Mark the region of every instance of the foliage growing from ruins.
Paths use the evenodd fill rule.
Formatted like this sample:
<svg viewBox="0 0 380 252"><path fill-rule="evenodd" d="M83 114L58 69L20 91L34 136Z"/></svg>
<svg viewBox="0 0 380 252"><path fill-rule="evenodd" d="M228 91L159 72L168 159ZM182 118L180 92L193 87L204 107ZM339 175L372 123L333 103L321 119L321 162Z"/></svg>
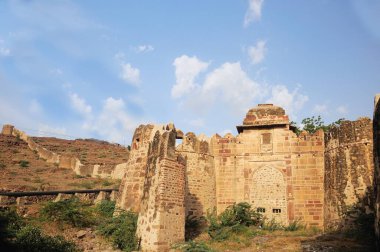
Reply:
<svg viewBox="0 0 380 252"><path fill-rule="evenodd" d="M334 122L330 124L326 125L321 117L322 116L314 116L306 118L305 118L300 122L303 126L303 128L298 127L296 122L292 121L291 122L290 124L292 131L298 135L303 131L305 131L311 134L312 134L321 129L325 132L328 132L332 127L336 127L340 125L342 122L346 120L345 118L341 118Z"/></svg>
<svg viewBox="0 0 380 252"><path fill-rule="evenodd" d="M24 218L20 217L14 209L0 209L0 248L4 251L23 251L38 252L42 251L63 252L71 252L78 251L75 244L66 240L60 236L48 236L43 234L40 229L32 225L28 225Z"/></svg>
<svg viewBox="0 0 380 252"><path fill-rule="evenodd" d="M208 232L209 235L212 239L220 241L228 239L233 233L248 232L244 227L255 226L262 224L262 215L254 210L252 210L250 205L246 202L242 202L230 206L223 212L218 216L216 216L215 211L212 213L208 213L207 218L209 223Z"/></svg>
<svg viewBox="0 0 380 252"><path fill-rule="evenodd" d="M102 200L97 206L97 210L102 217L105 217L112 218L113 214L115 210L115 201Z"/></svg>
<svg viewBox="0 0 380 252"><path fill-rule="evenodd" d="M72 197L74 198L67 199L62 201L54 202L47 202L40 212L41 217L45 218L51 221L55 221L62 225L63 224L67 224L71 225L75 227L87 227L91 226L94 222L94 218L93 214L89 209L85 207L84 203L80 202L78 198Z"/></svg>
<svg viewBox="0 0 380 252"><path fill-rule="evenodd" d="M203 217L197 218L199 217L188 215L185 220L185 241L190 240L194 238L201 233L202 225L205 221L205 218Z"/></svg>
<svg viewBox="0 0 380 252"><path fill-rule="evenodd" d="M136 235L135 235L137 227L137 222L138 214L128 211L121 211L118 215L107 220L98 227L98 230L100 234L108 238L112 241L114 247L120 249L124 251L132 251L137 250L138 242Z"/></svg>
<svg viewBox="0 0 380 252"><path fill-rule="evenodd" d="M43 234L39 228L31 226L26 226L19 231L16 236L15 242L17 245L18 251L43 252L41 251L58 252L70 252L79 251L74 243L66 240L61 236L47 236Z"/></svg>

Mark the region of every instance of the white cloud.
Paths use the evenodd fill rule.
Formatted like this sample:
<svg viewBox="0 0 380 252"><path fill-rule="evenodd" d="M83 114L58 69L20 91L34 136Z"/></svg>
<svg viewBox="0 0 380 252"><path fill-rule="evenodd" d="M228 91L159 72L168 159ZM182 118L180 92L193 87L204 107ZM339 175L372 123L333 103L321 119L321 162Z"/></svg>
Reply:
<svg viewBox="0 0 380 252"><path fill-rule="evenodd" d="M316 104L313 109L313 112L319 114L328 114L328 109L327 104Z"/></svg>
<svg viewBox="0 0 380 252"><path fill-rule="evenodd" d="M93 117L95 119L86 121L83 127L87 130L94 131L109 141L123 143L130 140L129 138L138 124L137 120L128 115L124 101L120 98L121 99L116 99L112 97L108 97L103 103L102 111L97 115Z"/></svg>
<svg viewBox="0 0 380 252"><path fill-rule="evenodd" d="M216 101L223 101L235 110L244 110L251 106L254 99L265 93L261 88L259 84L250 79L247 74L243 71L239 62L232 63L226 62L221 66L208 74L201 88L200 97L203 101L203 103L209 104Z"/></svg>
<svg viewBox="0 0 380 252"><path fill-rule="evenodd" d="M154 50L154 47L151 45L140 45L136 47L135 50L138 53L145 53L150 52Z"/></svg>
<svg viewBox="0 0 380 252"><path fill-rule="evenodd" d="M70 98L71 106L79 113L84 116L90 116L92 111L92 110L91 106L86 104L86 101L82 98L78 96L79 95L75 93L71 93L69 96Z"/></svg>
<svg viewBox="0 0 380 252"><path fill-rule="evenodd" d="M337 112L342 115L344 115L348 114L348 110L346 106L341 105L341 107L340 105L337 109Z"/></svg>
<svg viewBox="0 0 380 252"><path fill-rule="evenodd" d="M267 49L266 46L266 41L260 40L255 44L257 45L253 46L250 46L248 49L248 54L252 63L253 64L257 64L263 61L264 60Z"/></svg>
<svg viewBox="0 0 380 252"><path fill-rule="evenodd" d="M291 93L286 86L282 85L276 85L271 88L271 96L267 101L268 103L272 103L278 106L280 106L284 108L289 115L295 118L296 118L296 112L302 109L303 105L308 101L309 97L300 93L299 92L299 88L295 88Z"/></svg>
<svg viewBox="0 0 380 252"><path fill-rule="evenodd" d="M5 46L5 41L0 39L0 56L1 56L5 57L10 55L11 51L10 49Z"/></svg>
<svg viewBox="0 0 380 252"><path fill-rule="evenodd" d="M249 6L247 11L246 12L244 20L244 27L247 27L251 22L260 20L261 18L262 7L264 0L249 0Z"/></svg>
<svg viewBox="0 0 380 252"><path fill-rule="evenodd" d="M58 76L63 74L63 70L59 68L54 68L50 70L50 73L54 75L57 75Z"/></svg>
<svg viewBox="0 0 380 252"><path fill-rule="evenodd" d="M140 71L138 68L134 68L130 63L121 63L122 73L121 71L120 77L121 79L130 84L137 86L140 82Z"/></svg>
<svg viewBox="0 0 380 252"><path fill-rule="evenodd" d="M66 128L62 127L52 127L48 125L44 124L40 124L38 127L38 136L50 136L48 137L54 136L62 138L67 138L67 132Z"/></svg>
<svg viewBox="0 0 380 252"><path fill-rule="evenodd" d="M210 63L200 61L196 56L190 57L186 55L182 55L174 60L173 65L175 68L176 84L172 87L171 94L173 98L178 98L192 91L197 85L194 81L195 79L201 72L206 70Z"/></svg>

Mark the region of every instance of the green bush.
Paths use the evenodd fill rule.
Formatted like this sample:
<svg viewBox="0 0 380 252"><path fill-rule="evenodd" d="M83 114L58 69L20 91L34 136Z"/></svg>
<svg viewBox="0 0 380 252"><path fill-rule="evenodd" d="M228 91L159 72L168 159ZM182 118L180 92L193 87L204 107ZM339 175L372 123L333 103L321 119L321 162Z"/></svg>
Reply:
<svg viewBox="0 0 380 252"><path fill-rule="evenodd" d="M269 221L264 221L262 225L262 229L265 230L272 231L270 232L277 230L283 230L284 228L284 226L279 223L278 223L274 218Z"/></svg>
<svg viewBox="0 0 380 252"><path fill-rule="evenodd" d="M97 205L97 211L99 212L101 216L105 217L112 218L115 208L115 201L102 200L100 204Z"/></svg>
<svg viewBox="0 0 380 252"><path fill-rule="evenodd" d="M298 220L295 220L289 223L289 225L285 227L284 228L285 231L296 231L302 229L306 228L305 227L301 222L301 221L297 219Z"/></svg>
<svg viewBox="0 0 380 252"><path fill-rule="evenodd" d="M228 207L227 209L218 216L217 217L215 211L212 213L208 213L207 218L209 224L208 231L209 236L213 239L218 241L222 241L227 239L234 234L238 233L244 229L244 235L251 235L250 233L248 234L247 229L241 227L257 226L262 223L262 215L254 210L252 210L250 205L246 202L242 202Z"/></svg>
<svg viewBox="0 0 380 252"><path fill-rule="evenodd" d="M69 252L78 251L74 243L67 241L61 236L53 237L43 235L40 229L26 224L23 218L19 216L14 209L0 209L0 245L1 251L11 251L34 252Z"/></svg>
<svg viewBox="0 0 380 252"><path fill-rule="evenodd" d="M119 215L112 218L108 220L102 224L98 226L98 232L102 235L110 239L115 247L124 251L132 251L137 249L138 242L136 235L137 223L137 219L138 215L136 213L125 211L127 212L122 211Z"/></svg>
<svg viewBox="0 0 380 252"><path fill-rule="evenodd" d="M11 238L15 237L16 234L25 224L24 220L17 214L16 210L12 208L13 209L1 209L0 212L0 235L1 239Z"/></svg>
<svg viewBox="0 0 380 252"><path fill-rule="evenodd" d="M46 236L42 234L40 229L32 226L26 226L19 231L16 236L15 243L19 251L32 252L71 252L78 251L74 243L67 241L61 236Z"/></svg>
<svg viewBox="0 0 380 252"><path fill-rule="evenodd" d="M29 167L29 161L24 160L20 160L19 163L20 167L25 168Z"/></svg>
<svg viewBox="0 0 380 252"><path fill-rule="evenodd" d="M41 217L45 218L52 221L56 221L61 224L65 223L71 225L75 227L86 227L91 226L94 222L94 218L93 214L90 210L85 208L83 204L77 198L73 197L73 198L57 202L50 202L46 203L44 207L41 209L40 213Z"/></svg>

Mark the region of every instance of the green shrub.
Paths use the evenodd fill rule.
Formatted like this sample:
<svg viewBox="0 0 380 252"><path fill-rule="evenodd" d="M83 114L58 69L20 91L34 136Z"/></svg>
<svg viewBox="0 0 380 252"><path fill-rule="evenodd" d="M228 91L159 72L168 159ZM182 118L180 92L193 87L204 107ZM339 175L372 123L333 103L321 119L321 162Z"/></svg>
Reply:
<svg viewBox="0 0 380 252"><path fill-rule="evenodd" d="M176 249L178 249L185 252L210 252L214 251L212 250L203 242L196 242L191 240L183 244L180 244L173 247Z"/></svg>
<svg viewBox="0 0 380 252"><path fill-rule="evenodd" d="M97 205L97 210L101 215L105 217L112 218L115 208L115 201L102 200L100 204Z"/></svg>
<svg viewBox="0 0 380 252"><path fill-rule="evenodd" d="M262 223L262 215L254 210L252 210L250 205L246 202L242 202L228 207L227 209L218 216L217 217L215 211L207 214L207 219L209 224L208 231L209 236L213 239L218 241L222 241L227 239L234 234L238 233L242 230L245 230L244 235L252 235L247 233L247 229L241 227L257 226Z"/></svg>
<svg viewBox="0 0 380 252"><path fill-rule="evenodd" d="M50 202L46 203L44 207L41 209L40 213L41 217L46 218L52 221L56 221L61 224L65 223L71 225L75 227L86 227L90 226L94 223L94 219L93 214L89 209L84 208L84 205L77 198L73 197L73 198L57 202Z"/></svg>
<svg viewBox="0 0 380 252"><path fill-rule="evenodd" d="M132 251L137 249L138 244L136 235L137 223L137 219L138 215L136 213L125 211L127 212L122 211L119 215L112 218L108 220L104 223L98 226L98 232L102 235L109 238L112 242L115 247L124 251Z"/></svg>
<svg viewBox="0 0 380 252"><path fill-rule="evenodd" d="M107 180L106 180L102 182L102 186L109 186L113 184L113 183Z"/></svg>
<svg viewBox="0 0 380 252"><path fill-rule="evenodd" d="M20 160L19 163L20 167L25 168L29 167L29 161L24 160Z"/></svg>
<svg viewBox="0 0 380 252"><path fill-rule="evenodd" d="M56 236L54 237L50 236L46 236L42 234L40 229L32 226L26 226L17 233L16 238L14 242L19 251L32 252L71 252L78 251L74 243L67 241L61 236Z"/></svg>
<svg viewBox="0 0 380 252"><path fill-rule="evenodd" d="M0 235L1 239L10 238L11 238L15 237L16 233L25 225L25 223L21 217L17 214L16 210L12 208L13 209L1 209L0 212Z"/></svg>
<svg viewBox="0 0 380 252"><path fill-rule="evenodd" d="M306 228L305 227L298 218L297 220L295 220L289 223L289 225L285 227L284 228L285 231L296 231L302 229Z"/></svg>
<svg viewBox="0 0 380 252"><path fill-rule="evenodd" d="M280 222L279 224L274 218L269 221L264 221L262 227L263 230L267 230L273 232L271 231L279 230L283 230L284 228L282 224L281 226Z"/></svg>

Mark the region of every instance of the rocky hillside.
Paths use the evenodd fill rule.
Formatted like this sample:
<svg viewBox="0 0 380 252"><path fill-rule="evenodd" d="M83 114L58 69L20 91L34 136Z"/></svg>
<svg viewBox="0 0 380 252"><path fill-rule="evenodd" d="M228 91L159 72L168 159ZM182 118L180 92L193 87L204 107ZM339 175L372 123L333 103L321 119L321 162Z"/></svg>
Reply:
<svg viewBox="0 0 380 252"><path fill-rule="evenodd" d="M71 169L58 168L55 164L49 163L38 157L37 153L32 151L25 142L18 138L13 136L7 136L0 134L0 176L1 180L0 191L23 191L46 190L86 189L97 188L117 188L119 181L115 180L93 178L76 175ZM46 140L41 140L46 146L55 147L54 151L63 151L66 149L73 154L76 152L92 162L98 163L105 162L115 162L113 163L123 162L122 154L128 155L128 150L122 147L104 143L98 143L94 141L70 141L58 139L46 138ZM110 156L106 154L114 153Z"/></svg>

